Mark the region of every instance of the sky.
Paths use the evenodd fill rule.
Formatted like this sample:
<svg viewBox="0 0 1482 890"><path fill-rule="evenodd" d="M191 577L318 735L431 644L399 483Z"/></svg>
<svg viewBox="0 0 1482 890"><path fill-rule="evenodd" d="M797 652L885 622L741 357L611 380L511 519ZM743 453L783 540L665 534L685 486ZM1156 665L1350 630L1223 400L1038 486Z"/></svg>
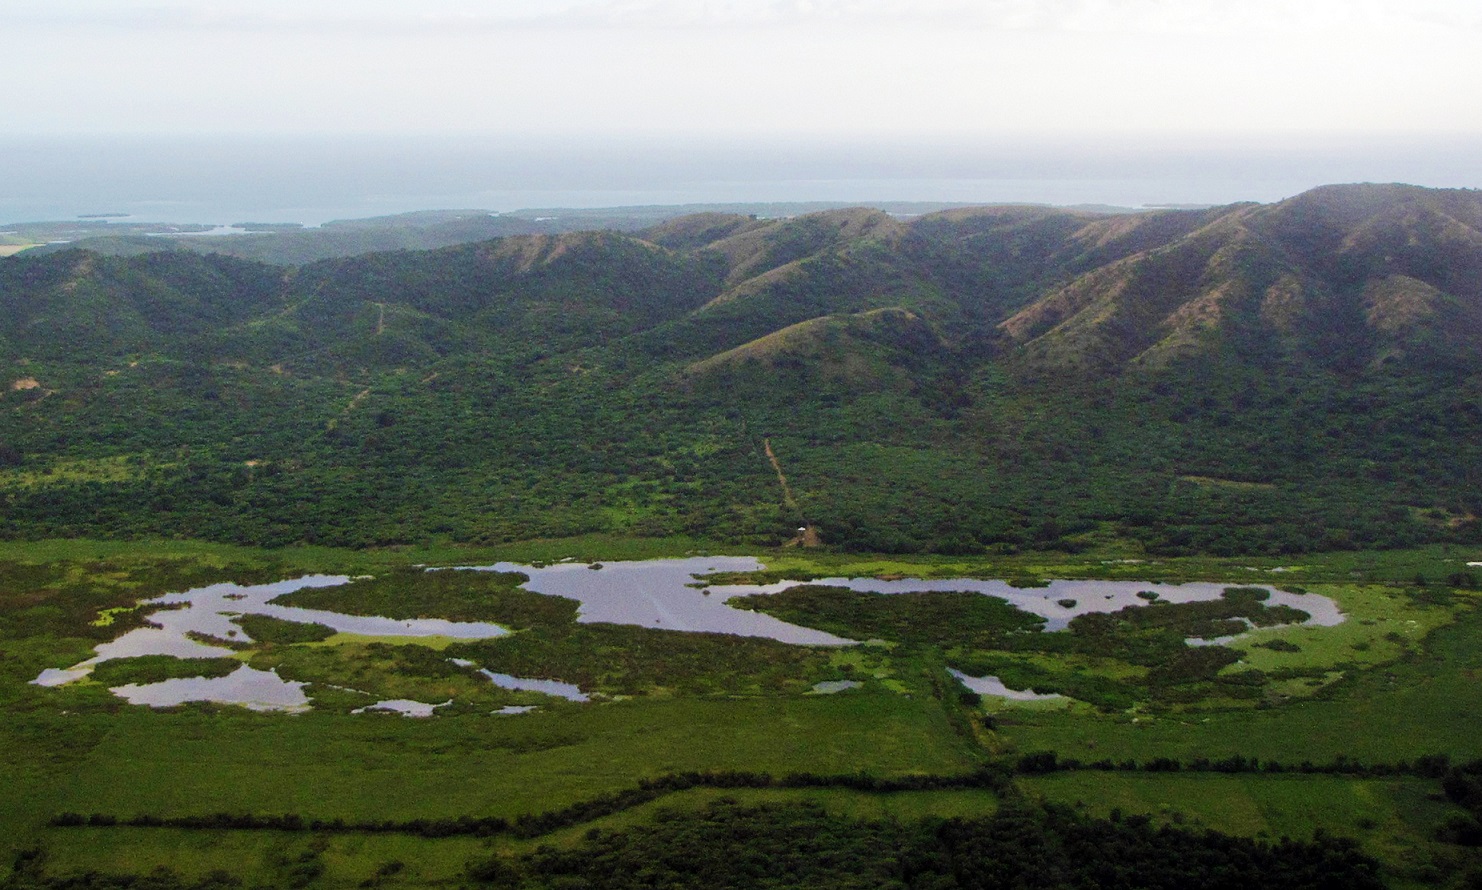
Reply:
<svg viewBox="0 0 1482 890"><path fill-rule="evenodd" d="M1456 134L1482 131L1482 82L1474 68L1482 43L1482 5L1468 0L482 0L6 0L0 66L12 88L0 103L0 128L9 133L200 132L307 133L311 132L742 133L880 136L909 132L1013 136L1150 132L1193 135L1256 133Z"/></svg>
<svg viewBox="0 0 1482 890"><path fill-rule="evenodd" d="M1334 173L1471 187L1468 159L1482 143L1482 4L1469 0L414 0L6 0L0 42L0 140L68 140L74 145L129 139L497 140L534 147L560 141L649 147L674 155L733 146L733 160L790 145L812 146L807 177L826 179L829 150L848 168L851 153L894 158L921 179L1005 179L1034 160L1075 155L1082 171L1101 164L1105 176L1135 176L1157 158L1222 157L1211 176L1280 179L1284 156L1293 183L1317 176L1327 155Z"/></svg>

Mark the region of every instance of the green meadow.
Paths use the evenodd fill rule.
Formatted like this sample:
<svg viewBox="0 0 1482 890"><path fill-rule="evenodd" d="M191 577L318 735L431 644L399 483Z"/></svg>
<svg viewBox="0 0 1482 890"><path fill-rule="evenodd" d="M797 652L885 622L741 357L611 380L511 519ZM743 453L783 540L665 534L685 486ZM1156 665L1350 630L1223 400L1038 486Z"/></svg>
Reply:
<svg viewBox="0 0 1482 890"><path fill-rule="evenodd" d="M1023 781L1031 792L1096 816L1143 814L1160 824L1264 838L1309 837L1319 830L1355 839L1389 866L1395 884L1433 887L1438 856L1444 862L1449 851L1441 850L1428 829L1448 817L1448 805L1435 799L1434 783L1411 779L1371 780L1317 776L1134 775L1071 773Z"/></svg>

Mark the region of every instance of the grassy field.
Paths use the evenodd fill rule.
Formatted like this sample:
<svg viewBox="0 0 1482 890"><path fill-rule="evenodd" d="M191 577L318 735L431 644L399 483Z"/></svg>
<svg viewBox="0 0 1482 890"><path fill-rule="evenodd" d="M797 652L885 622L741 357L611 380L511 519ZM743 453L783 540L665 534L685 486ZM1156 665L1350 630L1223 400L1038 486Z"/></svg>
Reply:
<svg viewBox="0 0 1482 890"><path fill-rule="evenodd" d="M1451 813L1451 807L1434 799L1434 783L1415 779L1370 780L1322 776L1296 776L1181 774L1177 775L1072 773L1024 780L1022 784L1030 793L1104 817L1114 812L1147 815L1158 822L1190 828L1214 828L1228 833L1265 838L1305 838L1320 830L1357 840L1370 854L1386 863L1392 882L1423 887L1434 876L1438 861L1452 853L1434 840L1433 831Z"/></svg>
<svg viewBox="0 0 1482 890"><path fill-rule="evenodd" d="M57 810L133 814L187 815L221 811L267 813L293 812L314 818L509 816L548 810L632 785L637 779L688 770L745 770L783 774L805 766L823 773L866 771L880 775L965 771L973 763L965 744L952 733L936 703L887 694L776 699L633 701L494 719L414 720L390 716L362 718L325 715L244 717L240 715L121 713L51 798Z"/></svg>
<svg viewBox="0 0 1482 890"><path fill-rule="evenodd" d="M473 838L428 839L404 835L344 835L320 837L272 832L235 832L141 829L126 831L103 829L69 829L49 832L44 841L51 862L65 862L66 866L55 871L60 874L89 872L145 874L163 865L194 881L224 868L251 886L301 886L306 865L324 872L317 877L319 885L355 887L383 871L395 870L398 886L425 886L458 881L471 859L488 855L496 848L490 841Z"/></svg>
<svg viewBox="0 0 1482 890"><path fill-rule="evenodd" d="M636 701L504 718L412 720L397 717L279 716L121 712L82 757L48 765L46 752L7 745L9 779L26 758L45 775L7 784L4 832L12 849L41 844L59 874L90 870L141 872L163 865L193 876L224 868L250 881L280 885L304 861L323 861L326 885L354 885L388 862L405 862L408 886L458 877L467 861L490 850L492 842L468 838L432 840L402 835L333 835L138 829L55 829L40 824L58 811L180 815L218 812L297 813L320 818L409 818L472 815L515 816L549 810L633 786L637 779L688 770L735 769L783 774L796 769L889 776L919 772L958 773L973 766L973 753L948 725L937 703L889 694L857 695L773 700L698 700ZM822 799L841 814L913 818L926 813L991 811L993 799L982 792L933 792L914 795L865 795L847 792L738 791L749 799L780 797ZM599 821L615 827L647 818L658 805L697 807L721 794L702 789ZM539 842L577 839L589 826L580 826Z"/></svg>

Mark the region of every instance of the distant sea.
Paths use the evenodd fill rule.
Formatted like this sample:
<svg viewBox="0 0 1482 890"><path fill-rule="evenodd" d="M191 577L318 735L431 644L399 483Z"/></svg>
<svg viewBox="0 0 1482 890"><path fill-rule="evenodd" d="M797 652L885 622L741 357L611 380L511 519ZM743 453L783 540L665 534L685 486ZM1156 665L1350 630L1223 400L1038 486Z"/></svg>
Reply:
<svg viewBox="0 0 1482 890"><path fill-rule="evenodd" d="M580 208L701 203L929 201L987 203L1097 204L1132 207L1274 201L1331 181L1400 181L1447 187L1482 186L1482 175L1470 160L1482 155L1479 138L1416 142L1335 140L1295 145L1271 138L1242 145L1145 143L1134 140L880 140L688 139L665 136L518 138L487 134L444 137L0 137L0 168L7 172L0 194L0 224L124 213L133 220L183 223L294 222L313 225L332 220L432 209L479 209L501 212L532 208Z"/></svg>

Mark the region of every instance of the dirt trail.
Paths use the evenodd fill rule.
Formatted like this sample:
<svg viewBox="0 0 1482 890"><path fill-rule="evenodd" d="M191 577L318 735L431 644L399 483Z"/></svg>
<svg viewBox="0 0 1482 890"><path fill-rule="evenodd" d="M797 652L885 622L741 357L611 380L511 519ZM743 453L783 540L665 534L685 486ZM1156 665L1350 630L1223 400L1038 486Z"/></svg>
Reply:
<svg viewBox="0 0 1482 890"><path fill-rule="evenodd" d="M371 393L372 389L368 387L356 394L342 410L338 416L328 420L325 427L327 431L335 430L338 426L340 420L348 415L358 407Z"/></svg>
<svg viewBox="0 0 1482 890"><path fill-rule="evenodd" d="M354 396L352 399L342 411L342 416L351 412L365 399L371 394L371 388L366 388Z"/></svg>
<svg viewBox="0 0 1482 890"><path fill-rule="evenodd" d="M377 336L383 335L385 330L385 310L386 304L383 302L377 302L372 304L378 307L378 319L376 331Z"/></svg>
<svg viewBox="0 0 1482 890"><path fill-rule="evenodd" d="M779 461L771 447L769 438L764 438L764 450L767 457L777 475L783 494L785 506L795 511L801 512L780 465ZM821 538L813 524L805 520L796 537L783 546L817 547L822 544Z"/></svg>
<svg viewBox="0 0 1482 890"><path fill-rule="evenodd" d="M769 438L765 438L764 443L764 451L776 473L784 495L784 504L794 510L798 509L798 505L793 495L777 458L771 447Z"/></svg>

